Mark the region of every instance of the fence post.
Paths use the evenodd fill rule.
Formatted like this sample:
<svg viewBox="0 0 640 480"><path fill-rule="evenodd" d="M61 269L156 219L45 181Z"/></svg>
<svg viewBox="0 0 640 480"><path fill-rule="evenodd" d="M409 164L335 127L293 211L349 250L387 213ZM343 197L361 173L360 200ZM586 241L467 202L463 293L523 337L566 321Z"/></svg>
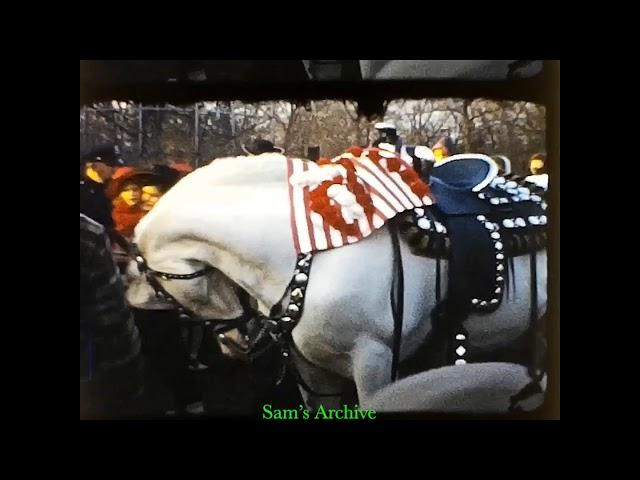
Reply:
<svg viewBox="0 0 640 480"><path fill-rule="evenodd" d="M141 103L139 103L138 106L138 133L139 153L139 157L143 156L142 155L143 130L143 108Z"/></svg>
<svg viewBox="0 0 640 480"><path fill-rule="evenodd" d="M196 154L198 153L199 147L199 107L197 103L194 106L194 121L195 129L194 127L195 134L194 139L194 143Z"/></svg>
<svg viewBox="0 0 640 480"><path fill-rule="evenodd" d="M87 111L86 107L82 107L81 113L82 117L82 148L87 150Z"/></svg>

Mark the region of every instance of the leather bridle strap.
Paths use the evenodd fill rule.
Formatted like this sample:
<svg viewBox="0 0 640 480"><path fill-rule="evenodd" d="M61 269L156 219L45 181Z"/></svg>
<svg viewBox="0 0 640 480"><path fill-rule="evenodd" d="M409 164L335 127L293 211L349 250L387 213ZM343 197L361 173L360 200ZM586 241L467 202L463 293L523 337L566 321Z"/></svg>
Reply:
<svg viewBox="0 0 640 480"><path fill-rule="evenodd" d="M392 351L391 382L397 380L400 358L403 321L404 293L404 279L402 259L398 237L397 226L394 222L390 222L389 229L391 235L393 251L393 270L390 297L391 306L394 325Z"/></svg>
<svg viewBox="0 0 640 480"><path fill-rule="evenodd" d="M210 325L213 324L217 326L216 333L222 333L235 328L247 322L252 317L252 312L248 311L246 302L240 302L244 310L239 317L232 319L203 319L190 309L181 304L178 300L165 289L158 279L167 280L190 280L201 277L214 269L208 266L189 274L178 274L159 271L151 269L135 244L131 244L130 252L137 264L139 272L145 275L148 282L154 290L156 295L172 304L178 310L180 320L185 323L190 323Z"/></svg>

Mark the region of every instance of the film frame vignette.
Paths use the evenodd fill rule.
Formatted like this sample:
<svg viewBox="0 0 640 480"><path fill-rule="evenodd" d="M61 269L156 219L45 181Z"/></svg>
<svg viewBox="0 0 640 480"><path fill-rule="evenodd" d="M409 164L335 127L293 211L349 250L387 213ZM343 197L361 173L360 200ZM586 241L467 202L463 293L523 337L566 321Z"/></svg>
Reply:
<svg viewBox="0 0 640 480"><path fill-rule="evenodd" d="M427 98L390 100L383 117L369 119L359 116L356 101L314 100L302 105L285 100L260 102L206 101L189 104L144 104L120 99L87 105L80 108L81 258L81 419L116 418L255 418L264 421L292 420L373 421L398 414L498 415L534 411L545 399L547 364L544 326L547 297L547 226L546 107L537 103L476 98ZM492 389L507 393L487 396Z"/></svg>

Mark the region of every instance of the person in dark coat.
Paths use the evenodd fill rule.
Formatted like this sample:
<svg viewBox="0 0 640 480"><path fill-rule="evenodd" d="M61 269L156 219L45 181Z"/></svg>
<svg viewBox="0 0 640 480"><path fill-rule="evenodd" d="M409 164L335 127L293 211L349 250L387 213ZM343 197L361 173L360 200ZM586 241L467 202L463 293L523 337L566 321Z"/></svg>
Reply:
<svg viewBox="0 0 640 480"><path fill-rule="evenodd" d="M120 418L134 414L143 389L143 367L141 357L141 342L139 332L125 298L125 289L111 252L110 243L104 227L81 213L80 218L80 416L85 419L102 418Z"/></svg>
<svg viewBox="0 0 640 480"><path fill-rule="evenodd" d="M106 194L105 189L112 177L116 169L124 164L117 147L113 145L103 145L92 150L81 157L80 190L80 212L103 226L109 234L113 228L113 224L111 204Z"/></svg>

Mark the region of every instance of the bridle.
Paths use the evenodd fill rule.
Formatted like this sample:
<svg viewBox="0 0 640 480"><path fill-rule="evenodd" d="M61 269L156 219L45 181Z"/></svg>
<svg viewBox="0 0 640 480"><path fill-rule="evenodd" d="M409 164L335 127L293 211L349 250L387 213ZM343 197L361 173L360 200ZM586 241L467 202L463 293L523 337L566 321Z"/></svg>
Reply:
<svg viewBox="0 0 640 480"><path fill-rule="evenodd" d="M314 391L304 380L293 362L292 351L301 356L294 343L291 334L303 313L305 296L312 259L312 253L298 255L293 275L281 299L272 307L268 317L251 307L248 295L240 288L237 295L244 312L239 317L232 319L204 319L182 304L162 286L159 280L190 280L201 277L214 270L209 266L189 274L175 274L151 269L136 245L128 243L127 251L129 256L135 260L140 273L145 275L147 281L154 290L157 297L169 301L179 313L180 322L203 325L211 328L222 344L253 361L271 348L274 344L279 348L282 367L275 383L280 384L289 370L298 384L312 394L323 397L340 395L340 393L322 393ZM253 319L257 320L259 327L258 331L247 347L243 347L223 334L235 328L246 332L247 324Z"/></svg>
<svg viewBox="0 0 640 480"><path fill-rule="evenodd" d="M190 280L201 277L214 270L213 268L209 266L188 274L178 274L159 271L150 268L144 257L135 244L130 244L128 250L129 256L135 260L140 273L145 275L147 281L153 289L157 297L170 303L178 312L180 321L189 324L195 324L207 326L212 326L215 333L220 334L245 325L257 312L251 308L248 302L240 302L243 310L240 316L232 319L205 319L196 314L195 312L182 304L172 295L166 290L159 280Z"/></svg>
<svg viewBox="0 0 640 480"><path fill-rule="evenodd" d="M140 273L145 275L147 281L153 289L157 297L170 303L178 311L180 323L201 325L211 328L225 346L252 360L261 355L275 344L279 350L282 361L280 373L275 383L279 385L284 379L287 372L291 373L298 384L308 392L319 397L333 397L341 395L341 392L324 393L315 391L307 384L295 365L292 355L292 351L300 358L309 362L296 347L292 337L292 332L303 314L306 292L313 255L309 253L302 253L298 255L292 277L281 299L271 309L268 317L250 306L247 293L239 288L238 297L243 310L239 317L232 319L204 319L180 302L163 287L159 280L190 280L201 277L215 269L209 266L188 274L177 274L155 270L151 268L135 243L131 243L116 233L116 240L125 250L128 256L134 260ZM229 338L225 337L224 333L234 329L247 331L247 324L253 319L257 320L259 325L258 333L249 343L248 347L244 348ZM400 337L397 333L402 327L402 306L400 306L400 317L399 322L394 308L394 338ZM392 370L392 378L396 377L399 343L394 349L394 364ZM398 295L396 291L392 299L393 304L398 303ZM394 248L394 256L399 255L399 248ZM403 297L402 287L400 287L400 305Z"/></svg>

